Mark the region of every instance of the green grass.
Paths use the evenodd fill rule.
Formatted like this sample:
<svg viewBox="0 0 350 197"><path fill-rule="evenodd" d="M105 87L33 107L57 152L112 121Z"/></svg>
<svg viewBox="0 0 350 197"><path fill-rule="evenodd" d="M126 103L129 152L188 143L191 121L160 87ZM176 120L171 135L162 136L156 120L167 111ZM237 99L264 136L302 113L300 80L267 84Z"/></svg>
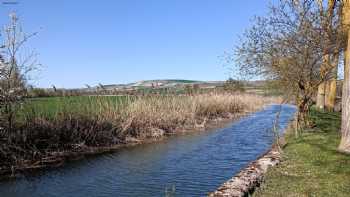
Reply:
<svg viewBox="0 0 350 197"><path fill-rule="evenodd" d="M37 98L33 98L26 100L24 104L18 112L19 116L23 116L29 114L36 116L51 118L55 117L57 113L67 112L72 113L88 113L95 112L104 108L109 107L115 108L122 105L126 105L133 98L125 96L72 96L70 97L51 97Z"/></svg>
<svg viewBox="0 0 350 197"><path fill-rule="evenodd" d="M337 147L340 140L340 113L323 113L312 110L311 117L316 126L304 132L301 138L295 139L290 133L285 137L288 143L284 150L284 160L279 166L272 169L267 173L265 181L259 189L255 192L254 196L343 196L350 196L350 156L337 152Z"/></svg>

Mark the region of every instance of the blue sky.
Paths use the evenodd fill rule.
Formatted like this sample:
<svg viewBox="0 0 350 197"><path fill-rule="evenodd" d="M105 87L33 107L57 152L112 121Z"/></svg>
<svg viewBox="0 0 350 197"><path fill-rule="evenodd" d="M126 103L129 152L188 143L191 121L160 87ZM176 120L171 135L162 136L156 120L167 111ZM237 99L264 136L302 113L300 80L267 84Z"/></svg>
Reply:
<svg viewBox="0 0 350 197"><path fill-rule="evenodd" d="M268 0L108 0L90 1L84 0L16 0L20 3L16 5L1 5L0 12L0 24L3 25L7 22L9 11L16 10L27 32L39 31L39 35L29 43L39 54L38 59L43 66L40 73L35 75L36 80L31 82L38 87L49 87L53 84L59 87L71 88L76 87L82 87L86 84L95 85L99 83L105 84L124 83L150 79L183 79L206 80L224 80L229 77L228 71L220 57L237 43L239 35L248 27L253 16L264 14L267 10Z"/></svg>

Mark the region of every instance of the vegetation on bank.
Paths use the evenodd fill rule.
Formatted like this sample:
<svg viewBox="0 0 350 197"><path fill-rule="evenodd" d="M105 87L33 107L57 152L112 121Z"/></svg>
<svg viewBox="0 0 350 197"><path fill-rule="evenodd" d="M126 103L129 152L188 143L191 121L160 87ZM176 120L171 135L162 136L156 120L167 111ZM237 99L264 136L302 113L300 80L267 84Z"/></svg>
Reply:
<svg viewBox="0 0 350 197"><path fill-rule="evenodd" d="M340 113L332 112L320 112L315 110L311 110L310 115L311 120L314 125L311 129L304 129L302 134L299 138L295 138L292 131L286 136L287 144L283 151L283 161L279 166L272 169L268 172L265 178L265 182L261 186L255 193L254 196L343 196L349 196L350 190L349 186L350 182L350 156L337 152L337 146L340 139Z"/></svg>
<svg viewBox="0 0 350 197"><path fill-rule="evenodd" d="M124 144L141 142L148 139L154 139L188 129L193 129L205 126L207 122L221 118L230 118L246 112L256 111L266 104L277 101L267 97L252 95L212 94L205 95L181 96L159 96L127 97L70 97L38 99L26 101L20 109L11 129L0 133L0 173L5 174L30 166L43 165L43 160L55 161L60 153L82 153L92 147L111 147Z"/></svg>

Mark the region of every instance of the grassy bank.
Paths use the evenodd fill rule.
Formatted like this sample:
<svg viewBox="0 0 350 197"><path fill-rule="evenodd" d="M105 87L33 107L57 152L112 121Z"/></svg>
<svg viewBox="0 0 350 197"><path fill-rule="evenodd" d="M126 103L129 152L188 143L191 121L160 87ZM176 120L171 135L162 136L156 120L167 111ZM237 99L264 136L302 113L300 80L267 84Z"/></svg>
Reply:
<svg viewBox="0 0 350 197"><path fill-rule="evenodd" d="M19 110L15 128L0 133L0 175L28 167L35 168L59 162L65 159L61 155L78 154L103 150L119 145L142 142L151 139L155 139L185 130L205 127L208 122L224 118L231 118L247 112L259 110L266 104L277 101L274 99L253 95L209 94L205 95L183 96L154 96L132 97L77 97L47 98L28 100Z"/></svg>
<svg viewBox="0 0 350 197"><path fill-rule="evenodd" d="M337 148L340 138L339 129L340 131L340 113L324 113L312 111L311 118L315 124L314 128L305 130L301 138L296 140L291 134L286 136L287 144L284 150L284 160L279 166L272 169L266 174L265 181L259 190L255 192L254 196L331 196L349 196L350 192L350 156L342 154L337 152Z"/></svg>

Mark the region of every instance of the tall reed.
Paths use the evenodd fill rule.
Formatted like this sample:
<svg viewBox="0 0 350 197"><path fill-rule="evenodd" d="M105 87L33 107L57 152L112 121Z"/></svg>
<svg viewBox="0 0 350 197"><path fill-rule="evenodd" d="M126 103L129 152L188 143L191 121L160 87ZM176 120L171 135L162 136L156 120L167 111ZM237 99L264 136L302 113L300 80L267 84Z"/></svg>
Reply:
<svg viewBox="0 0 350 197"><path fill-rule="evenodd" d="M82 151L87 147L102 147L116 145L149 138L156 138L180 131L186 128L204 127L207 121L223 118L228 118L234 115L255 111L270 103L277 102L276 98L245 94L238 95L224 94L207 94L203 95L183 96L154 96L109 98L105 97L95 97L67 98L45 101L40 101L35 104L28 103L23 109L16 124L16 132L4 132L0 134L0 161L0 166L12 166L16 163L25 163L25 161L37 160L56 152L69 151L77 152Z"/></svg>

